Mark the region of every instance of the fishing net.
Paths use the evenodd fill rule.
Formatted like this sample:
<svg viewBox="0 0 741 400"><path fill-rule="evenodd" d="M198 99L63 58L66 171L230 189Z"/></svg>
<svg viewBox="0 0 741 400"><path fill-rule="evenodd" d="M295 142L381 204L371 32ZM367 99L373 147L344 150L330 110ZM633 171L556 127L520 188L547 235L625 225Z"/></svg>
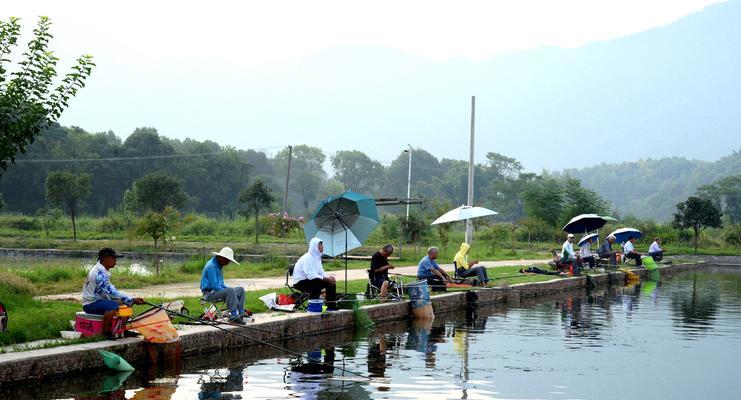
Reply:
<svg viewBox="0 0 741 400"><path fill-rule="evenodd" d="M374 327L374 323L365 310L363 310L357 302L353 302L354 318L355 325L356 329L366 329Z"/></svg>

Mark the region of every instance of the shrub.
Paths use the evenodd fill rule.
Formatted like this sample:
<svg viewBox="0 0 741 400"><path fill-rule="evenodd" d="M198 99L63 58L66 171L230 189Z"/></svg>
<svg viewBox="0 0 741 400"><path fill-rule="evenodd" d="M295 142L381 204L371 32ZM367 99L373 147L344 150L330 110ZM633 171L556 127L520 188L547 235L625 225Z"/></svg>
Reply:
<svg viewBox="0 0 741 400"><path fill-rule="evenodd" d="M726 244L733 246L737 246L741 245L741 225L737 224L727 226L723 235L723 238Z"/></svg>
<svg viewBox="0 0 741 400"><path fill-rule="evenodd" d="M2 280L0 278L0 288L2 291L17 295L33 295L36 291L36 289L32 282L27 278L16 274L10 271L4 271Z"/></svg>
<svg viewBox="0 0 741 400"><path fill-rule="evenodd" d="M42 229L40 222L35 218L27 216L21 215L4 215L0 220L0 227L3 227L16 230L27 231L33 231Z"/></svg>
<svg viewBox="0 0 741 400"><path fill-rule="evenodd" d="M293 230L300 230L304 223L304 217L299 217L295 218L285 213L270 213L265 218L265 224L267 227L267 233L273 236L283 238L288 236Z"/></svg>

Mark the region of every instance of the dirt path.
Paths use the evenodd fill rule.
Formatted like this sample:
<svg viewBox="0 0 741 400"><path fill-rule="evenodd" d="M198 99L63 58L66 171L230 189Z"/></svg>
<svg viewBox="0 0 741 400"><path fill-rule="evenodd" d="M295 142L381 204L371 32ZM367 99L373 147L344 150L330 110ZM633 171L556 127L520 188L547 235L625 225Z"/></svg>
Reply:
<svg viewBox="0 0 741 400"><path fill-rule="evenodd" d="M201 295L198 282L187 282L174 284L156 285L134 289L122 290L127 294L135 297L171 299L186 297L197 297ZM229 279L226 283L230 286L243 286L247 291L264 289L279 288L285 286L285 276L276 277L241 279ZM548 263L548 260L520 260L486 261L480 263L488 267L519 266ZM36 298L43 300L64 300L81 301L81 292L40 296ZM347 280L367 279L367 273L365 269L352 269L347 271ZM392 272L412 276L416 275L417 266L396 267ZM338 281L344 281L345 277L344 270L334 270L327 273L336 277ZM440 264L447 271L452 271L452 264Z"/></svg>

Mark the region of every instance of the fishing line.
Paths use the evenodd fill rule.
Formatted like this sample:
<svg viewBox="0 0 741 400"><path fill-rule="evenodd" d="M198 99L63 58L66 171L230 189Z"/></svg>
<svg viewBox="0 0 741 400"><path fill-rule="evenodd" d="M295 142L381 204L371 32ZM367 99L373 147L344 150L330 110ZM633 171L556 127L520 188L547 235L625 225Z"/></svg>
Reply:
<svg viewBox="0 0 741 400"><path fill-rule="evenodd" d="M216 324L212 323L174 311L170 311L162 306L151 303L145 301L144 303L151 306L162 310L168 313L174 314L190 320L200 322L204 325L211 326L222 331L233 334L240 337L271 347L289 354L299 357L299 359L303 359L306 357L302 354L278 345L273 344L269 342L253 338L231 329L227 329ZM362 378L367 380L372 381L373 379L359 373L337 366L320 361L318 363L328 367L340 369L340 370ZM249 326L236 325L240 327L247 327Z"/></svg>

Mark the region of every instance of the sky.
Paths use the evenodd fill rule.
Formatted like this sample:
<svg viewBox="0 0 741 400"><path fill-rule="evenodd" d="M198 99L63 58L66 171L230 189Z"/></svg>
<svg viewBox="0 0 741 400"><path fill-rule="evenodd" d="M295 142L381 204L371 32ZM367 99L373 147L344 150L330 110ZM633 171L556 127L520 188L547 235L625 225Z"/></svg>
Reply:
<svg viewBox="0 0 741 400"><path fill-rule="evenodd" d="M125 2L4 0L0 17L21 16L26 39L38 15L50 16L55 37L52 47L61 59L61 72L80 54L92 54L98 64L86 87L71 104L59 122L97 132L111 130L123 138L139 126L154 126L163 135L175 138L207 139L241 148L256 148L273 152L287 145L305 143L321 147L329 154L342 149L358 149L386 164L408 145L429 149L438 157L466 159L471 97L476 90L435 91L446 101L430 102L437 95L426 90L425 81L418 79L429 69L463 65L470 69L504 54L524 53L550 47L573 49L665 26L720 1L713 0L591 1L377 1L371 2L333 1L312 2L300 1L261 2L241 1L131 1ZM529 156L510 146L507 155L522 159L529 171L555 167L546 158ZM478 114L477 137L497 133L497 121L487 120L485 107ZM477 161L488 151L498 151L495 143L477 150ZM431 146L430 141L452 141L450 146ZM442 74L429 76L427 82L449 78Z"/></svg>

